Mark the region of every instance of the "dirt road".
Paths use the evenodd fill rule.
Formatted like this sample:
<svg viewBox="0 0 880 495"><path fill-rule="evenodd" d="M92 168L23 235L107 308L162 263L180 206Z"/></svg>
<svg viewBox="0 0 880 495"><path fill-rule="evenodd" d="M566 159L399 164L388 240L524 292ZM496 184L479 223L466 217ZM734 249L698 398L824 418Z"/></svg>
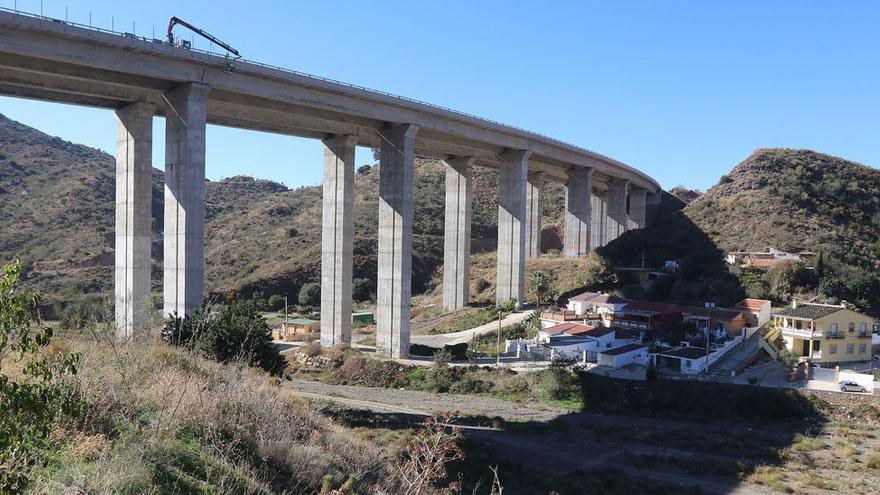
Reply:
<svg viewBox="0 0 880 495"><path fill-rule="evenodd" d="M305 380L284 381L284 386L305 398L332 401L349 408L382 414L393 413L421 416L442 412L454 411L461 415L499 417L519 424L507 429L465 427L466 435L484 442L500 455L519 461L527 458L529 467L544 470L596 469L612 466L630 476L676 485L684 491L697 487L707 493L738 495L771 493L761 487L714 475L683 471L663 465L636 466L631 460L656 458L688 460L695 459L729 465L735 464L743 458L731 452L690 450L679 442L654 442L649 439L687 435L704 444L731 434L748 435L753 433L746 427L723 424L708 425L646 418L622 417L576 412L536 402L521 404L491 397L447 394L434 394L414 391L331 385ZM790 431L761 431L762 436L784 442Z"/></svg>

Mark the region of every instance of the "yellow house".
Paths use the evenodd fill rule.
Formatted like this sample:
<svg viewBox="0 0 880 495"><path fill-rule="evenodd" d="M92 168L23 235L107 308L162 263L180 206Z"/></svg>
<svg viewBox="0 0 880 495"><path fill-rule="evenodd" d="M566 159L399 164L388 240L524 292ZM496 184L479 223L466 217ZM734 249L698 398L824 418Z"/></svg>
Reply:
<svg viewBox="0 0 880 495"><path fill-rule="evenodd" d="M786 348L812 362L825 365L844 362L867 361L871 359L871 351L873 319L857 312L838 305L799 303L795 301L792 306L772 313L774 324L781 332Z"/></svg>

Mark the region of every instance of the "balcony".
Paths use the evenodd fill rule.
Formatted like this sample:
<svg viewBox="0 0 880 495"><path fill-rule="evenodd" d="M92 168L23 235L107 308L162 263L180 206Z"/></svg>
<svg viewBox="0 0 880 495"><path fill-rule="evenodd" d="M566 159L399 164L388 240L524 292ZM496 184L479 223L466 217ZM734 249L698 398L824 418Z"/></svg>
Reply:
<svg viewBox="0 0 880 495"><path fill-rule="evenodd" d="M842 333L830 333L826 335L825 334L825 338L829 340L836 339L844 339L846 334Z"/></svg>
<svg viewBox="0 0 880 495"><path fill-rule="evenodd" d="M798 329L791 327L781 327L780 329L783 335L787 336L800 338L805 339L810 339L818 337L821 337L821 333L808 329Z"/></svg>

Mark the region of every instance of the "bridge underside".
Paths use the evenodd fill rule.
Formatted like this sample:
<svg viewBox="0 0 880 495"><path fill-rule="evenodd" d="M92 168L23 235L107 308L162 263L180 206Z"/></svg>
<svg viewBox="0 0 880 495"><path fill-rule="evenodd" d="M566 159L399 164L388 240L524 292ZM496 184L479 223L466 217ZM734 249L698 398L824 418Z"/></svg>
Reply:
<svg viewBox="0 0 880 495"><path fill-rule="evenodd" d="M211 124L321 140L325 148L322 247L322 308L327 307L327 320L322 319L322 342L329 345L350 341L352 204L355 145L380 149L379 296L377 311L380 351L395 357L407 355L409 344L410 271L412 250L413 159L421 157L446 161L448 168L444 271L444 307L454 310L468 304L472 167L481 166L500 170L497 302L524 299L524 259L540 254L540 192L544 180L566 185L565 255L575 258L610 241L628 229L645 227L646 195L659 192L655 182L637 170L603 156L532 133L421 103L327 80L111 34L0 12L0 94L4 95L116 110L119 133L117 164L117 312L120 338L130 338L143 333L136 322L148 307L149 249L143 249L143 233L150 231L148 172L152 115L166 117L166 172L164 290L164 314L187 314L199 307L203 298L204 226L205 124Z"/></svg>

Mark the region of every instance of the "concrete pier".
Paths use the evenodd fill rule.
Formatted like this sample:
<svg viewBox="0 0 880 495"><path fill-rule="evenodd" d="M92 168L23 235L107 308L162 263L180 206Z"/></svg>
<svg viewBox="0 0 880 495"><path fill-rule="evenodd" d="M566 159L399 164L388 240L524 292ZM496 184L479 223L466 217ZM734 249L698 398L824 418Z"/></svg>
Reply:
<svg viewBox="0 0 880 495"><path fill-rule="evenodd" d="M569 179L566 185L565 196L565 215L563 253L565 257L574 258L585 256L591 249L591 227L592 177L593 169L583 168L577 168L569 171Z"/></svg>
<svg viewBox="0 0 880 495"><path fill-rule="evenodd" d="M353 250L354 226L354 195L355 149L358 137L347 135L341 135L322 140L324 151L324 172L322 202L323 215L322 228L321 291L321 346L330 346L351 342Z"/></svg>
<svg viewBox="0 0 880 495"><path fill-rule="evenodd" d="M410 327L413 197L413 179L415 152L415 138L419 126L406 124L392 126L379 130L381 144L380 163L379 216L378 241L378 273L376 318L377 322L377 353L394 358L402 358L408 355L410 336Z"/></svg>
<svg viewBox="0 0 880 495"><path fill-rule="evenodd" d="M155 105L137 102L116 111L117 133L115 213L115 304L116 336L120 340L146 337L148 332L152 306L151 293L152 187L152 120L155 113Z"/></svg>
<svg viewBox="0 0 880 495"><path fill-rule="evenodd" d="M501 156L502 164L500 172L499 184L498 233L497 260L496 301L499 305L515 299L518 306L524 302L525 290L524 275L525 253L526 188L529 151L508 151Z"/></svg>
<svg viewBox="0 0 880 495"><path fill-rule="evenodd" d="M606 220L607 222L605 243L611 242L626 231L627 218L626 214L627 196L629 181L612 177L609 183Z"/></svg>
<svg viewBox="0 0 880 495"><path fill-rule="evenodd" d="M541 198L544 175L542 172L533 172L528 174L528 180L526 186L526 209L525 232L525 255L527 259L540 256L542 223L541 220Z"/></svg>
<svg viewBox="0 0 880 495"><path fill-rule="evenodd" d="M629 196L629 230L640 229L646 227L647 189L636 187L630 187Z"/></svg>
<svg viewBox="0 0 880 495"><path fill-rule="evenodd" d="M445 225L444 248L443 289L443 307L447 310L455 310L465 307L469 302L470 262L471 227L471 210L472 196L473 158L454 158L446 160Z"/></svg>
<svg viewBox="0 0 880 495"><path fill-rule="evenodd" d="M591 195L591 225L590 248L592 250L605 245L605 240L607 232L607 191L593 191Z"/></svg>
<svg viewBox="0 0 880 495"><path fill-rule="evenodd" d="M163 269L164 315L189 315L202 306L204 292L205 240L205 148L206 102L211 86L199 83L187 83L167 93L166 124L164 231L164 252Z"/></svg>

